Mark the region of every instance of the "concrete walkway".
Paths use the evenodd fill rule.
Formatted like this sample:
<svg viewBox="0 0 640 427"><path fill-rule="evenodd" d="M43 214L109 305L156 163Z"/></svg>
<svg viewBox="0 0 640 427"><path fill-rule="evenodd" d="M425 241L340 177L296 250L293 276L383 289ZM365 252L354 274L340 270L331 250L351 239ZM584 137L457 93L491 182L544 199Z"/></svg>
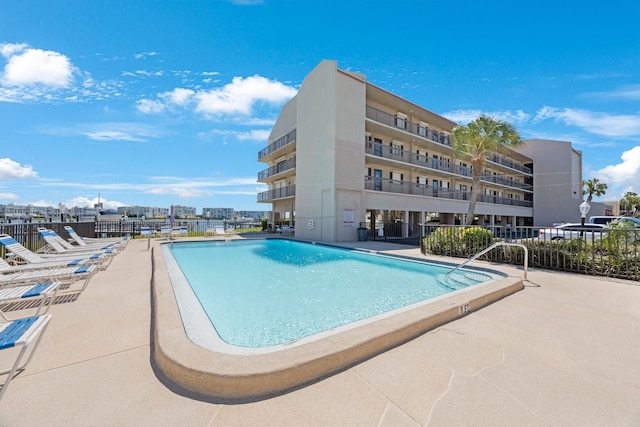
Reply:
<svg viewBox="0 0 640 427"><path fill-rule="evenodd" d="M174 392L153 369L151 354L150 288L151 266L147 240L133 240L105 271L98 273L77 301L52 306L53 320L32 362L12 383L0 404L0 426L395 426L640 426L640 287L638 283L532 270L525 289L475 313L436 329L412 341L319 382L275 398L251 403L228 405L213 403ZM380 251L388 250L421 257L419 250L393 245L363 242ZM511 275L523 275L520 269L505 267Z"/></svg>

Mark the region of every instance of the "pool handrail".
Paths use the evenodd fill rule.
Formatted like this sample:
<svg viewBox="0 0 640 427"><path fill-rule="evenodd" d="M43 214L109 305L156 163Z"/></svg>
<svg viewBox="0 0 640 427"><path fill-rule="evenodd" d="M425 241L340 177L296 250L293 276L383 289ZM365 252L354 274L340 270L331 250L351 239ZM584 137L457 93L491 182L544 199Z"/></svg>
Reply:
<svg viewBox="0 0 640 427"><path fill-rule="evenodd" d="M525 253L524 262L524 269L523 280L527 281L528 259L528 248L524 245L519 243L505 242L500 241L495 243L481 251L472 257L466 260L462 263L452 269L447 273L445 277L447 277L455 271L484 254L495 248L499 246L515 246L523 248Z"/></svg>

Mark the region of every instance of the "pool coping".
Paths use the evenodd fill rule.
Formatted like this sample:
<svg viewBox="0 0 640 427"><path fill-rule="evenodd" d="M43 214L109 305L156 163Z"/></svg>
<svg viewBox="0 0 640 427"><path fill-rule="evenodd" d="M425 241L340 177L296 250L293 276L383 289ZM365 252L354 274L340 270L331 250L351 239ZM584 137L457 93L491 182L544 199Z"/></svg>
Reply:
<svg viewBox="0 0 640 427"><path fill-rule="evenodd" d="M152 323L153 347L152 358L155 365L166 378L179 387L208 399L223 402L243 402L260 400L282 394L344 370L383 352L409 341L437 327L469 314L523 289L524 285L521 278L510 276L424 305L347 330L307 343L280 351L258 354L229 354L206 349L192 342L186 334L165 261L158 244L154 244L151 252L152 262Z"/></svg>

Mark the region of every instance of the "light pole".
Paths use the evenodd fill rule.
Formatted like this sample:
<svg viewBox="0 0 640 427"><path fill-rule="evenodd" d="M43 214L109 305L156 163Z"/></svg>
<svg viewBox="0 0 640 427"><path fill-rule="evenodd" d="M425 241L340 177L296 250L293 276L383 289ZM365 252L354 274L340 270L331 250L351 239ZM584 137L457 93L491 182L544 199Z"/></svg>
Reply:
<svg viewBox="0 0 640 427"><path fill-rule="evenodd" d="M582 237L584 232L583 228L584 228L586 216L590 209L590 205L587 201L583 201L579 206L580 211L581 215L581 227L580 236Z"/></svg>

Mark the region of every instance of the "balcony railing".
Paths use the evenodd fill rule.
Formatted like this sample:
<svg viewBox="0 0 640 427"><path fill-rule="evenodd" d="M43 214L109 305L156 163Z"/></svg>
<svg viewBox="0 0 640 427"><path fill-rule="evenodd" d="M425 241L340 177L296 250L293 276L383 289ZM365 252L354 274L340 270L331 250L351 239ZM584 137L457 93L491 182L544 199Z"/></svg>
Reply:
<svg viewBox="0 0 640 427"><path fill-rule="evenodd" d="M259 160L268 155L283 147L288 144L296 140L296 128L290 132L277 140L263 149L258 153L258 160Z"/></svg>
<svg viewBox="0 0 640 427"><path fill-rule="evenodd" d="M265 202L277 199L291 197L295 196L295 184L290 186L282 187L274 189L269 190L264 192L258 193L257 198L257 202Z"/></svg>
<svg viewBox="0 0 640 427"><path fill-rule="evenodd" d="M399 129L424 138L431 141L439 143L446 146L451 146L451 142L450 135L446 133L428 128L418 123L411 122L407 119L383 111L371 106L366 106L366 117L370 119L388 126ZM488 160L494 163L520 171L530 175L532 171L531 169L506 158L496 155L492 155Z"/></svg>
<svg viewBox="0 0 640 427"><path fill-rule="evenodd" d="M385 146L383 144L366 141L365 152L383 158L408 163L430 169L467 177L472 177L472 169L466 166L454 164L447 160L421 155L404 150L397 147ZM510 187L530 191L534 190L531 185L520 182L499 176L487 174L482 174L481 180Z"/></svg>
<svg viewBox="0 0 640 427"><path fill-rule="evenodd" d="M281 162L258 173L258 181L262 181L270 177L274 176L278 174L296 168L296 159L295 157L282 162Z"/></svg>
<svg viewBox="0 0 640 427"><path fill-rule="evenodd" d="M434 187L426 184L420 184L413 182L378 178L370 176L365 176L365 189L370 190L400 194L414 195L465 201L470 200L471 195L471 191L454 190L443 188ZM533 206L532 201L482 194L478 194L478 202L512 206L529 207Z"/></svg>
<svg viewBox="0 0 640 427"><path fill-rule="evenodd" d="M430 129L417 123L411 122L407 119L388 113L371 106L366 106L366 117L370 119L388 126L400 129L410 133L447 146L451 146L450 136L446 133Z"/></svg>

